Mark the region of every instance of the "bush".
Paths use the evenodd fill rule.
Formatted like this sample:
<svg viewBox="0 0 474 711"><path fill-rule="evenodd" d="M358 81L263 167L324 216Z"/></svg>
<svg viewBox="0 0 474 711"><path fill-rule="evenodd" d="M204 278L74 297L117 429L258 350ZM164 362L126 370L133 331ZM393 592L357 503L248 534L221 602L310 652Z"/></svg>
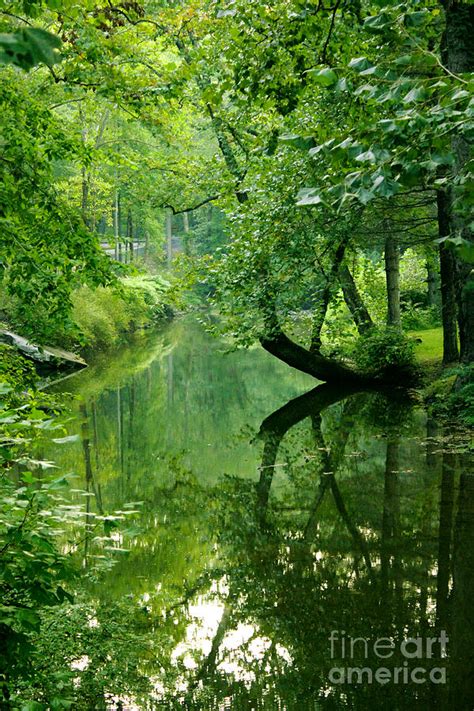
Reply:
<svg viewBox="0 0 474 711"><path fill-rule="evenodd" d="M86 348L104 349L120 342L126 334L143 328L168 316L170 310L165 301L165 296L168 286L166 282L159 277L140 276L123 278L120 288L100 287L93 289L84 286L73 294L73 317L81 335L81 345Z"/></svg>
<svg viewBox="0 0 474 711"><path fill-rule="evenodd" d="M441 325L441 320L440 309L435 306L424 308L418 304L402 303L402 311L401 315L402 325L405 330L426 330L438 327Z"/></svg>
<svg viewBox="0 0 474 711"><path fill-rule="evenodd" d="M414 352L415 341L406 337L398 330L394 328L373 328L368 336L359 337L352 351L352 357L359 368L368 375L396 381L414 380L418 374Z"/></svg>
<svg viewBox="0 0 474 711"><path fill-rule="evenodd" d="M33 387L37 380L37 374L33 363L19 354L14 347L0 342L0 381L6 383L16 391L21 391L29 387Z"/></svg>

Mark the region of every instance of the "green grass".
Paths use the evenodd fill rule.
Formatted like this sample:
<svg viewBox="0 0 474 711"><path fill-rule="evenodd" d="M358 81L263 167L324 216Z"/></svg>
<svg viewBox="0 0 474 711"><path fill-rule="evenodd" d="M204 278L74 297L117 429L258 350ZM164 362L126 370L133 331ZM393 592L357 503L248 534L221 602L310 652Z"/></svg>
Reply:
<svg viewBox="0 0 474 711"><path fill-rule="evenodd" d="M421 363L432 363L437 361L441 361L443 352L442 327L418 331L411 331L407 333L408 337L421 339L421 343L418 343L415 348L415 353L417 360Z"/></svg>

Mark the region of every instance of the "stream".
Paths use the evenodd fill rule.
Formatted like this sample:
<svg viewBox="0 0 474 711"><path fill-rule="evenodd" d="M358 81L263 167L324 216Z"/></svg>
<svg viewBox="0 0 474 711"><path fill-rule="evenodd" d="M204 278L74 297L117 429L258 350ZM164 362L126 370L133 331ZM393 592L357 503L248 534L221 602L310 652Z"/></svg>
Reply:
<svg viewBox="0 0 474 711"><path fill-rule="evenodd" d="M463 441L438 428L418 402L403 395L347 391L324 385L281 364L258 347L230 352L228 343L210 336L195 319L185 317L111 355L102 355L87 369L55 386L56 391L75 394L68 433L79 435L67 448L52 444L45 456L56 461L62 472L75 474L78 500L86 491L88 511L136 510L136 533L125 542L117 533L115 564L86 589L96 608L95 627L112 608L133 620L134 643L120 646L104 660L89 655L80 662L94 673L110 663L123 680L123 694L106 697L106 709L269 709L294 711L318 709L474 709L474 476ZM94 563L94 540L85 541L81 554L85 571Z"/></svg>

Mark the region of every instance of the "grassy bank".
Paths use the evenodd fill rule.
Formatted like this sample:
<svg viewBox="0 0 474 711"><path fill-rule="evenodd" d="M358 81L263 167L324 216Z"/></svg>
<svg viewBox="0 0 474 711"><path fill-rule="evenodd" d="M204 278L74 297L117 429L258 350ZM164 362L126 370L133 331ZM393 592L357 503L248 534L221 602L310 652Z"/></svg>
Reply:
<svg viewBox="0 0 474 711"><path fill-rule="evenodd" d="M425 374L432 377L425 377L425 387L423 391L423 397L433 416L437 419L451 426L461 425L470 427L474 426L474 370L473 366L459 364L449 368L442 369L443 346L442 327L419 331L412 331L407 335L420 340L415 349L416 360L427 370Z"/></svg>
<svg viewBox="0 0 474 711"><path fill-rule="evenodd" d="M441 365L443 353L443 344L442 327L425 330L415 331L411 331L407 334L410 338L414 338L419 340L415 347L415 355L418 362L424 364Z"/></svg>
<svg viewBox="0 0 474 711"><path fill-rule="evenodd" d="M57 347L86 354L91 352L102 351L125 342L130 335L167 319L173 314L169 298L170 285L168 281L159 275L139 275L121 277L114 286L102 287L82 286L73 291L71 299L72 305L70 318L61 322L49 317L47 313L34 313L25 321L22 317L23 312L19 300L2 292L0 300L0 309L2 326L27 338L33 343Z"/></svg>
<svg viewBox="0 0 474 711"><path fill-rule="evenodd" d="M160 276L140 275L121 279L118 287L101 287L94 289L83 287L73 294L73 318L78 330L78 341L68 346L74 345L83 351L104 350L125 341L128 335L137 331L151 326L170 317L172 313L168 297L169 283Z"/></svg>

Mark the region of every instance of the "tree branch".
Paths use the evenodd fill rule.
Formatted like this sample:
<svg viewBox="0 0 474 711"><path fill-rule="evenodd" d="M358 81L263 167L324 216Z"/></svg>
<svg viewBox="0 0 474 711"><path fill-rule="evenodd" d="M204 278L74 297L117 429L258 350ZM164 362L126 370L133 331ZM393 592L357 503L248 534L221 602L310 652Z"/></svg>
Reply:
<svg viewBox="0 0 474 711"><path fill-rule="evenodd" d="M170 204L165 204L161 205L162 208L166 208L171 209L173 215L183 214L184 213L191 212L203 206L204 205L214 201L220 198L220 195L214 195L203 200L195 205L194 206L178 210L177 210Z"/></svg>

